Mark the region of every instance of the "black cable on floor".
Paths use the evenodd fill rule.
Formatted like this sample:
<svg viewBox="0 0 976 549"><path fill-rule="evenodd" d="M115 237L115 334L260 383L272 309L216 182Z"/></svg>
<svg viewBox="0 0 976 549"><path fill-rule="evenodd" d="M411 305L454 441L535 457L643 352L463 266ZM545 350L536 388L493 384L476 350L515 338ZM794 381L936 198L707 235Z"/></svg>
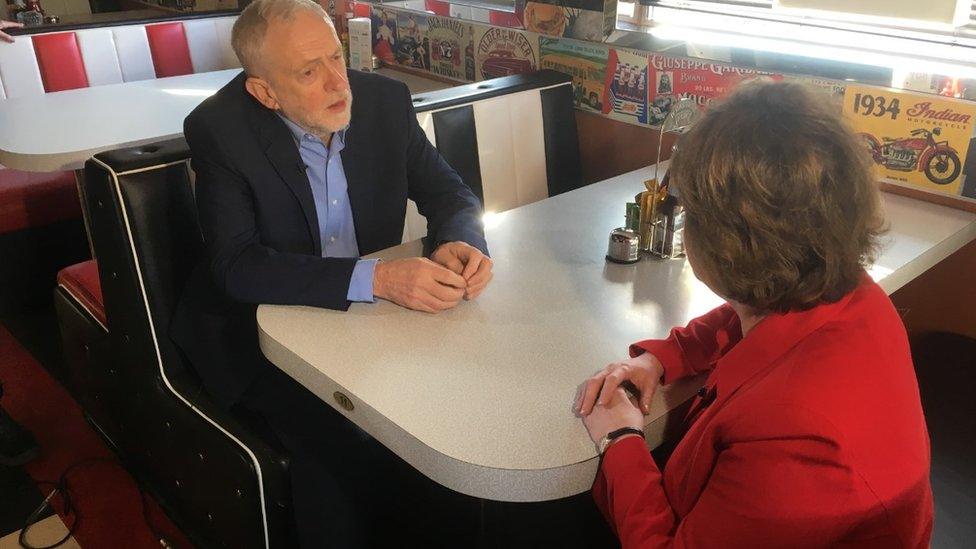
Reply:
<svg viewBox="0 0 976 549"><path fill-rule="evenodd" d="M74 534L82 518L80 513L73 503L68 478L71 472L83 466L98 463L110 463L122 467L115 458L97 457L81 460L69 466L60 476L56 482L48 481L37 481L37 485L53 486L52 490L35 510L28 517L18 539L20 546L25 549L53 549L62 545ZM46 509L50 507L50 502L57 494L62 498L65 517L73 515L74 519L71 523L65 536L54 544L43 546L32 546L26 540L29 529L42 519ZM155 539L159 541L161 547L169 548L174 546L155 529L150 519L145 491L137 484L140 495L143 517L147 526Z"/></svg>

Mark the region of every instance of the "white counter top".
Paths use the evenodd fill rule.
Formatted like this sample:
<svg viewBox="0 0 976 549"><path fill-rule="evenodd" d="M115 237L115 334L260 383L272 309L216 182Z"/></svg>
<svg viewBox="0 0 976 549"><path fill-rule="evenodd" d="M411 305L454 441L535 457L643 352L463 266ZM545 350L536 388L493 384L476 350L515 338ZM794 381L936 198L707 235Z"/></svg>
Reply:
<svg viewBox="0 0 976 549"><path fill-rule="evenodd" d="M240 69L227 70L69 90L0 101L0 128L6 128L0 134L0 164L9 168L27 171L80 170L88 158L102 151L139 145L182 136L183 120L196 106L240 73Z"/></svg>
<svg viewBox="0 0 976 549"><path fill-rule="evenodd" d="M412 312L387 302L353 305L347 313L304 307L262 306L257 310L261 345L269 359L429 477L454 490L474 496L506 501L540 501L573 495L589 489L597 467L597 453L571 407L578 383L607 363L625 357L628 344L639 339L665 337L669 330L721 304L722 300L694 278L687 261L646 259L630 267L605 262L609 230L624 223L624 208L652 172L644 169L497 215L486 230L496 278L479 299L436 316ZM886 249L871 272L890 293L976 237L976 215L893 195L885 195L891 229ZM658 445L668 411L686 401L700 385L700 380L691 380L659 390L649 415L648 443ZM384 258L419 255L421 247L415 241L375 254ZM350 413L335 403L336 390L349 397L355 407Z"/></svg>
<svg viewBox="0 0 976 549"><path fill-rule="evenodd" d="M102 151L140 145L182 136L184 118L198 105L240 73L240 69L226 70L68 90L0 101L0 165L19 170L37 172L81 169L89 157ZM391 69L380 69L380 74L406 82L413 94L445 88L450 85Z"/></svg>

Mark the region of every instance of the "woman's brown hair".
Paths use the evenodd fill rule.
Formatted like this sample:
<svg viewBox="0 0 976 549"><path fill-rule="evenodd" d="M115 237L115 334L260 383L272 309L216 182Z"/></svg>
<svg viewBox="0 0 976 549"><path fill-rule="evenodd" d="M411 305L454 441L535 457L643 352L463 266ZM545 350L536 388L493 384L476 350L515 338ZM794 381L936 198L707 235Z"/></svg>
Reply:
<svg viewBox="0 0 976 549"><path fill-rule="evenodd" d="M866 149L839 115L839 106L828 96L794 83L756 82L743 85L725 100L714 103L706 114L680 142L670 166L670 177L686 210L686 231L689 249L701 277L720 295L763 311L778 312L807 309L824 302L834 302L855 288L861 279L864 265L874 260L883 223L879 192Z"/></svg>

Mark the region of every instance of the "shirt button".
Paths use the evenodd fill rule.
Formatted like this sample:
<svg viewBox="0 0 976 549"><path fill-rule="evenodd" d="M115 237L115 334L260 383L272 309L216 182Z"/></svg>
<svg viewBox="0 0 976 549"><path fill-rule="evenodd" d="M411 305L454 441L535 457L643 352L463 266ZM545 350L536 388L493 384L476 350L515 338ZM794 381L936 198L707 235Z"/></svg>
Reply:
<svg viewBox="0 0 976 549"><path fill-rule="evenodd" d="M332 202L333 205L336 205L338 201L336 200L338 199L333 199Z"/></svg>
<svg viewBox="0 0 976 549"><path fill-rule="evenodd" d="M333 236L334 237L330 237L330 243L334 243L336 240L337 239Z"/></svg>

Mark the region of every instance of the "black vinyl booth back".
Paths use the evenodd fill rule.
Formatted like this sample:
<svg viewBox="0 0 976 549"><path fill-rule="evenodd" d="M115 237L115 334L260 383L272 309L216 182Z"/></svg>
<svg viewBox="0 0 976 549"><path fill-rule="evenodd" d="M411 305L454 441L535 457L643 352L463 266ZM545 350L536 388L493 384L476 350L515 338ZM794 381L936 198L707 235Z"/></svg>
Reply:
<svg viewBox="0 0 976 549"><path fill-rule="evenodd" d="M213 405L167 333L183 285L201 251L202 241L195 210L187 144L179 139L98 154L85 165L84 193L104 296L109 338L103 368L108 371L98 377L99 406L90 411L93 420L136 476L147 485L178 525L199 545L238 548L293 545L286 458L254 434L257 430Z"/></svg>

